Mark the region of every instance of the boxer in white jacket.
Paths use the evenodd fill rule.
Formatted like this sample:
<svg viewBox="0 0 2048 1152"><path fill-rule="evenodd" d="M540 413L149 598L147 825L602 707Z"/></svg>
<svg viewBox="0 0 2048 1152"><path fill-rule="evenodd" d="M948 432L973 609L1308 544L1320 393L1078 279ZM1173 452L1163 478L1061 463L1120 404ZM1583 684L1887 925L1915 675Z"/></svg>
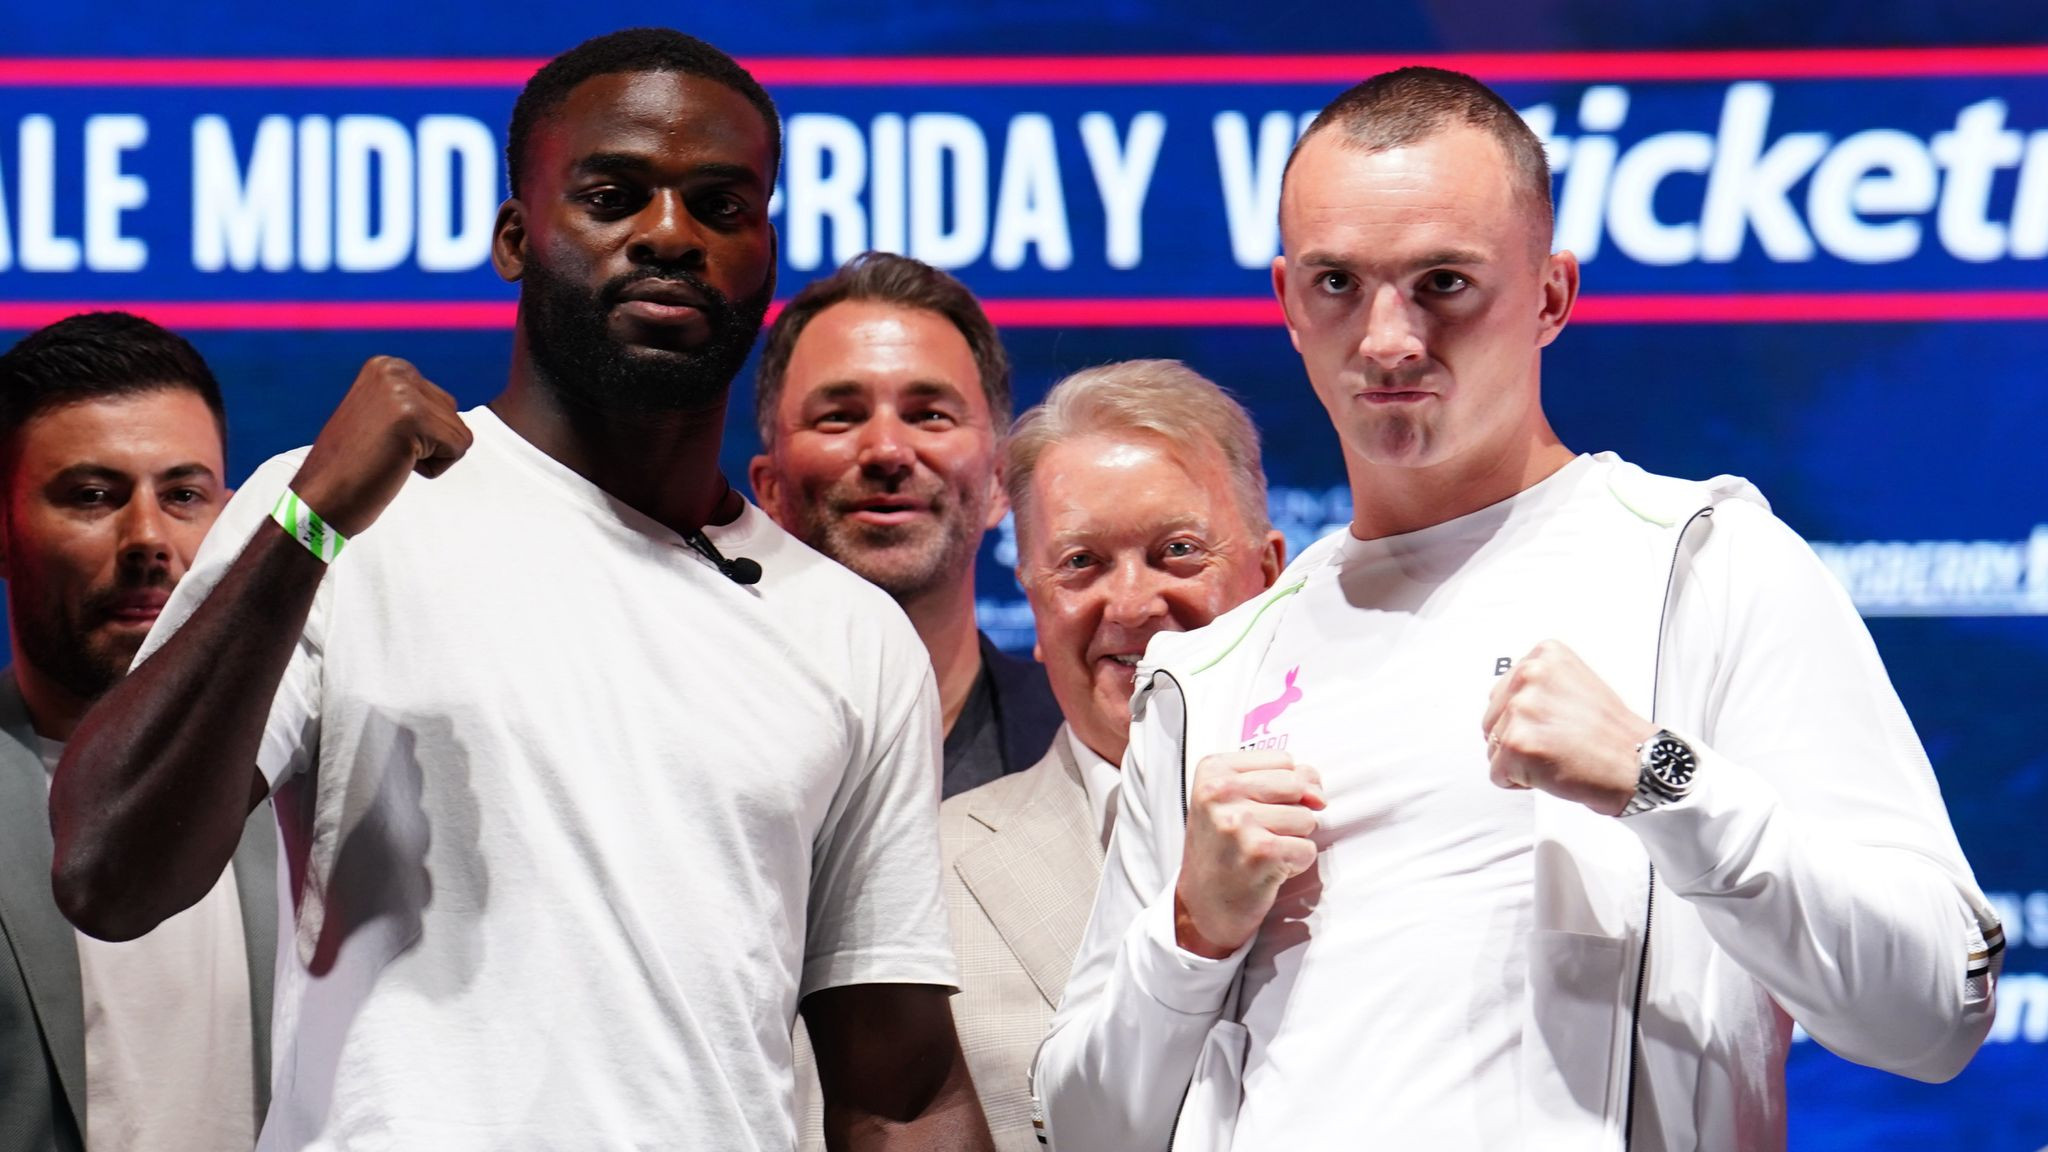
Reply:
<svg viewBox="0 0 2048 1152"><path fill-rule="evenodd" d="M1275 285L1311 380L1336 423L1354 493L1354 524L1304 552L1271 592L1195 632L1154 638L1139 672L1115 834L1090 924L1032 1084L1049 1142L1060 1152L1273 1148L1780 1149L1785 1144L1784 1062L1794 1021L1845 1058L1929 1081L1963 1068L1990 1026L2003 935L1957 846L1928 763L1852 604L1814 556L1742 480L1685 483L1563 448L1541 413L1538 353L1564 328L1578 285L1572 256L1550 252L1549 185L1539 145L1506 104L1466 76L1412 68L1374 79L1339 98L1303 137L1286 177Z"/></svg>

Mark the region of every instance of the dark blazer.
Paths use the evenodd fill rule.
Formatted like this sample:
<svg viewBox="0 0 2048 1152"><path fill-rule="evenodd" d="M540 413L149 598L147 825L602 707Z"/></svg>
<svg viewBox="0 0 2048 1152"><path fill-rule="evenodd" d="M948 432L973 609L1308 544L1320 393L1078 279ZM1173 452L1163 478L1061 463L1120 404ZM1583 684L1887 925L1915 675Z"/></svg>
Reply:
<svg viewBox="0 0 2048 1152"><path fill-rule="evenodd" d="M45 776L23 701L11 669L0 673L0 1152L84 1152L86 1126L86 1065L82 997L75 931L54 905L50 877L53 854ZM276 943L276 836L270 803L266 801L251 814L233 861L249 962L255 1086L258 1127L269 1104L269 1023Z"/></svg>
<svg viewBox="0 0 2048 1152"><path fill-rule="evenodd" d="M1035 766L1046 754L1064 718L1049 686L1045 669L1039 662L1011 657L993 644L985 634L978 635L982 663L989 673L1005 776Z"/></svg>

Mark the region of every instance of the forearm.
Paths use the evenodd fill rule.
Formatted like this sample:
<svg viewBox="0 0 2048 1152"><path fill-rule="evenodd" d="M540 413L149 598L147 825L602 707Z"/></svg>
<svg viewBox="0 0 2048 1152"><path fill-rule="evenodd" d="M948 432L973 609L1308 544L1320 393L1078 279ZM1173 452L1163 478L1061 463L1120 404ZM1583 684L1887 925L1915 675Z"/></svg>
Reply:
<svg viewBox="0 0 2048 1152"><path fill-rule="evenodd" d="M184 626L95 706L78 728L53 779L49 807L55 843L52 882L58 906L83 932L109 940L133 939L205 896L233 855L248 813L265 790L255 766L266 720L326 569L324 564L273 524L265 523Z"/></svg>
<svg viewBox="0 0 2048 1152"><path fill-rule="evenodd" d="M1716 942L1818 1040L1847 1059L1924 1080L1946 1080L1966 1064L1992 1022L1992 963L1967 881L1914 847L1844 841L1785 805L1758 776L1732 761L1703 755L1699 793L1685 803L1627 819L1643 840L1668 890L1692 904Z"/></svg>
<svg viewBox="0 0 2048 1152"><path fill-rule="evenodd" d="M1215 1025L1245 949L1218 961L1195 956L1175 947L1169 896L1138 914L1106 953L1093 953L1086 942L1058 1016L1033 1065L1032 1084L1056 1149L1166 1149L1208 1033Z"/></svg>

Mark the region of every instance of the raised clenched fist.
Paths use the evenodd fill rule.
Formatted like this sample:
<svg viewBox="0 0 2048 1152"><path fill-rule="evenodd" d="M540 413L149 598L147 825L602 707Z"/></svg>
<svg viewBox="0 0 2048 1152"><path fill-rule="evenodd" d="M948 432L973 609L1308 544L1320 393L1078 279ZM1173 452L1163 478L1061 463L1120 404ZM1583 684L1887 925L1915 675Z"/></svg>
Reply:
<svg viewBox="0 0 2048 1152"><path fill-rule="evenodd" d="M1605 815L1619 814L1633 796L1639 772L1636 747L1656 732L1656 726L1632 713L1615 692L1576 653L1558 641L1544 641L1497 681L1480 724L1487 741L1491 780L1502 788L1533 788L1579 803Z"/></svg>
<svg viewBox="0 0 2048 1152"><path fill-rule="evenodd" d="M432 479L461 458L472 444L472 433L460 418L454 397L424 378L412 364L396 357L378 356L368 361L319 435L291 485L308 507L344 536L351 537L368 528L400 490L410 472Z"/></svg>
<svg viewBox="0 0 2048 1152"><path fill-rule="evenodd" d="M1176 939L1182 949L1213 958L1226 957L1257 932L1283 883L1313 866L1319 849L1312 838L1325 802L1319 773L1281 751L1261 750L1214 754L1199 761L1190 788L1184 852L1175 892Z"/></svg>

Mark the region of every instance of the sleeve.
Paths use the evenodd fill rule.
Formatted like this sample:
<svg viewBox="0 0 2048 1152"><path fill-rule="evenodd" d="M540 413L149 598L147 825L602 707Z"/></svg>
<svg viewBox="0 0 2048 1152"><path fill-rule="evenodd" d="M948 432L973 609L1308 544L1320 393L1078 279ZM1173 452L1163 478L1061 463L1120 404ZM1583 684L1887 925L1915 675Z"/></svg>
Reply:
<svg viewBox="0 0 2048 1152"><path fill-rule="evenodd" d="M1179 770L1185 742L1184 701L1178 691L1155 680L1134 702L1134 724L1119 783L1117 815L1097 896L1062 1002L1033 1062L1032 1089L1051 1148L1065 1152L1102 1149L1165 1152L1207 1033L1215 1023L1250 943L1222 961L1196 956L1177 947L1173 921L1173 894L1184 836L1179 795Z"/></svg>
<svg viewBox="0 0 2048 1152"><path fill-rule="evenodd" d="M875 701L866 718L867 738L834 796L814 845L800 998L822 989L864 983L915 983L958 987L943 897L938 838L940 720L935 682L926 650L891 603L894 620L884 620L879 666L872 671Z"/></svg>
<svg viewBox="0 0 2048 1152"><path fill-rule="evenodd" d="M1844 591L1791 529L1753 505L1723 505L1678 603L1680 654L1703 647L1719 653L1710 670L1696 670L1693 693L1703 693L1695 787L1684 801L1624 819L1640 837L1671 891L1695 906L1712 938L1824 1046L1850 1060L1923 1080L1948 1080L1965 1066L1990 1027L2003 935L1960 850L1929 763L1865 627Z"/></svg>
<svg viewBox="0 0 2048 1152"><path fill-rule="evenodd" d="M269 459L237 490L217 519L139 651L135 664L145 661L181 627L218 584L263 523L305 457L304 449ZM316 758L319 727L321 656L333 585L332 578L324 580L271 705L258 755L258 767L273 790Z"/></svg>

